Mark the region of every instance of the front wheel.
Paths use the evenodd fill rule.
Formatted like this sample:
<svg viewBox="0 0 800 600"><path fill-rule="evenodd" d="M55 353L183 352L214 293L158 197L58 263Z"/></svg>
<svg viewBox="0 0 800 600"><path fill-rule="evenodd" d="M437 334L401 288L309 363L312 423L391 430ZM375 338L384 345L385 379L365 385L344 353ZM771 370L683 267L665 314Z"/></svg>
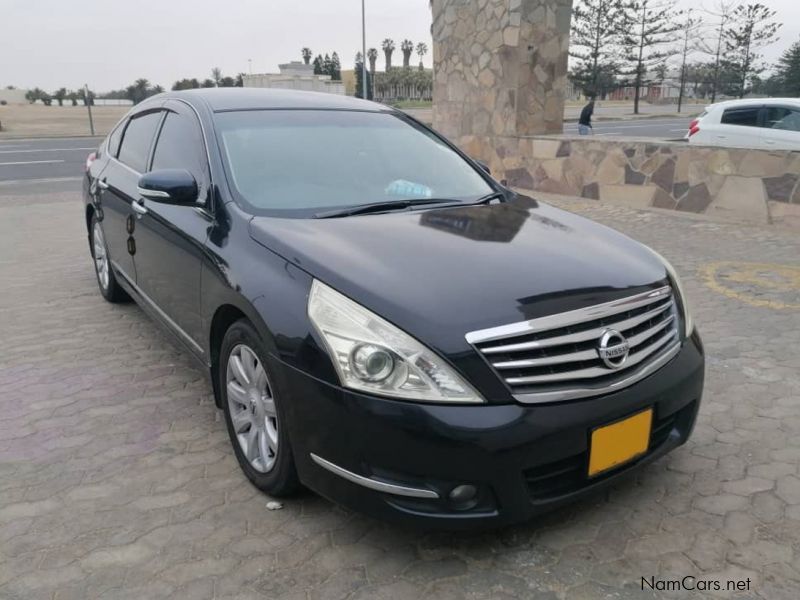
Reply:
<svg viewBox="0 0 800 600"><path fill-rule="evenodd" d="M92 254L98 286L103 297L108 301L114 303L123 302L129 300L128 294L119 286L110 263L110 259L107 246L101 224L94 214L91 221L91 243Z"/></svg>
<svg viewBox="0 0 800 600"><path fill-rule="evenodd" d="M273 496L283 496L294 492L299 485L285 421L278 394L265 359L266 353L256 331L248 321L240 320L233 324L226 333L222 343L218 372L222 405L230 438L237 460L248 479L259 489Z"/></svg>

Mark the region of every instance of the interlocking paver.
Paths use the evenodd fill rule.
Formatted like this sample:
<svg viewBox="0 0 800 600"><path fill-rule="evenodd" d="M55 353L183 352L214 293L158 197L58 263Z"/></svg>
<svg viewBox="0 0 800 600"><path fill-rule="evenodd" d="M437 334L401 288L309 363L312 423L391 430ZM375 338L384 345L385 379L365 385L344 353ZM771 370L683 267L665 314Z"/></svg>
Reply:
<svg viewBox="0 0 800 600"><path fill-rule="evenodd" d="M706 394L693 438L687 445L608 490L529 523L499 531L470 534L423 533L395 528L341 509L308 492L284 502L283 510L266 510L267 497L253 489L240 472L230 451L224 426L203 375L135 305L108 306L96 291L78 200L73 196L55 194L36 199L0 197L0 599L301 598L394 599L611 598L686 597L686 593L642 591L643 577L753 580L741 598L797 598L800 587L800 311L753 302L768 295L753 277L773 264L797 268L800 241L794 233L586 202L558 202L648 243L670 259L683 275L708 354ZM782 283L780 299L786 305L796 303L800 292ZM713 287L706 279L713 264L720 264ZM762 275L772 282L786 269Z"/></svg>

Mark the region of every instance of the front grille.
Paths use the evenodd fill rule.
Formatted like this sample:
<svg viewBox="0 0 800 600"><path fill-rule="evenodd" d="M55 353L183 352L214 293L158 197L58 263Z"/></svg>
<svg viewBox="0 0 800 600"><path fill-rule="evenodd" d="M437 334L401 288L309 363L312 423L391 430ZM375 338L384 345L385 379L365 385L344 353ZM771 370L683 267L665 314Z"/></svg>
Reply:
<svg viewBox="0 0 800 600"><path fill-rule="evenodd" d="M588 451L554 462L528 469L523 472L530 498L536 502L548 501L575 492L588 485L611 476L635 464L659 449L666 443L672 434L683 436L687 434L694 411L694 401L677 412L654 420L651 431L648 452L643 456L630 463L623 464L617 468L590 479L588 475Z"/></svg>
<svg viewBox="0 0 800 600"><path fill-rule="evenodd" d="M524 322L471 333L467 335L467 340L479 350L519 400L526 402L554 401L600 394L628 385L664 364L677 350L679 344L678 327L678 313L671 288L666 286L616 301ZM601 338L609 331L618 332L626 339L629 347L628 354L621 366L610 367L600 356Z"/></svg>

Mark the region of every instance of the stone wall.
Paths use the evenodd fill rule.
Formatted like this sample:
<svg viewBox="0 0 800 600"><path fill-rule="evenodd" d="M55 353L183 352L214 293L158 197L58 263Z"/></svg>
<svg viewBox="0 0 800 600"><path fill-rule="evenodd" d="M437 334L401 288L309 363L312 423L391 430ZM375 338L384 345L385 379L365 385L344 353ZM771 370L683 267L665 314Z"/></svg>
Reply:
<svg viewBox="0 0 800 600"><path fill-rule="evenodd" d="M680 143L603 139L575 136L535 136L515 139L498 140L487 159L497 179L506 179L511 187L569 195L641 207L653 207L698 213L751 222L774 223L800 227L800 152L714 148Z"/></svg>
<svg viewBox="0 0 800 600"><path fill-rule="evenodd" d="M433 126L478 158L488 158L490 148L496 145L495 138L562 132L571 10L571 0L432 0L433 26L434 91Z"/></svg>

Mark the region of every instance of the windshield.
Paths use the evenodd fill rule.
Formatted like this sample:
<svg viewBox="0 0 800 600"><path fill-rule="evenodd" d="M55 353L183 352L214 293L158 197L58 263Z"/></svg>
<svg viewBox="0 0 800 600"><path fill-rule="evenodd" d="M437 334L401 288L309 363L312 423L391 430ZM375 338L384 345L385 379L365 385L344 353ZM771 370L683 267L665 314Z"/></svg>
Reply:
<svg viewBox="0 0 800 600"><path fill-rule="evenodd" d="M424 198L473 201L494 191L476 170L433 134L398 116L386 113L322 110L265 110L220 113L216 115L216 128L230 182L235 192L254 213L282 216L309 216L325 209L352 207L375 203Z"/></svg>

